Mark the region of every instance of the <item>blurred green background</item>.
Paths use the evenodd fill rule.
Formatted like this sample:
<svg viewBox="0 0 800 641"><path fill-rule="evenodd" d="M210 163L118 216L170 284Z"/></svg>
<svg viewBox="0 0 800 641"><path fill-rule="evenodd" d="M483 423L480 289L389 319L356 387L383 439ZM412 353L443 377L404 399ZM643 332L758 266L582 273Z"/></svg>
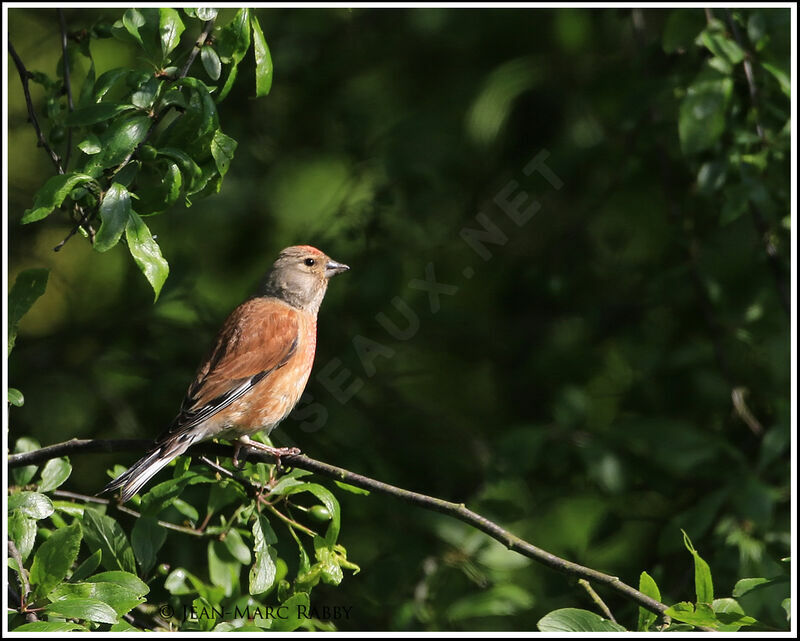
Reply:
<svg viewBox="0 0 800 641"><path fill-rule="evenodd" d="M22 268L50 267L48 290L23 320L9 367L9 384L25 393L25 406L11 409L9 442L28 435L45 445L73 438L152 438L171 421L201 358L228 312L254 291L259 279L284 245L313 244L353 269L332 283L321 311L316 369L297 414L273 434L275 443L402 487L463 503L546 550L637 584L642 569L655 576L667 604L693 597L692 565L679 532L684 527L713 571L718 595L728 596L737 578L779 574L779 559L789 555L790 439L789 317L781 302L780 284L789 277L789 148L780 135L789 115L789 97L760 62L789 73L789 10L737 10L734 17L756 59L760 122L770 136L763 166L753 181L736 162L760 150L742 64L732 69L733 91L721 121L710 106L708 127L724 127L715 144L695 154L681 148L679 118L688 87L712 53L694 42L709 17L702 10L558 9L258 9L276 69L272 93L255 101L252 57L243 61L238 83L220 108L221 128L240 143L220 194L148 221L172 270L158 301L122 245L99 255L78 235L57 254L51 250L71 229L65 213L25 227L18 220L53 169L45 153L36 147L18 77L9 60L8 202L9 286ZM334 489L343 506L342 542L363 572L315 592L315 604L354 606L350 619L336 622L342 630L532 630L540 616L557 607L593 607L574 581L530 563L463 525L377 495L357 496ZM9 37L28 68L54 74L60 54L57 12L42 8L9 10ZM106 482L105 469L134 455L72 457L75 472L66 489L92 494ZM98 72L137 62L133 49L113 39L92 42ZM786 618L774 593L749 595L748 612L777 626ZM122 9L65 9L70 30L120 18ZM171 564L193 563L179 536L171 536L160 557ZM482 223L506 242L485 242L487 261L466 241ZM517 200L518 210L539 202L535 216L518 225L498 202ZM318 375L328 365L333 378L349 370L339 387L353 392L345 402ZM635 620L633 605L603 592L618 619ZM735 411L731 393L739 387L757 424ZM422 286L426 271L449 290L431 298ZM542 151L554 176L524 169ZM416 319L404 337L386 330L390 323L406 329L408 315ZM76 87L87 69L74 70Z"/></svg>

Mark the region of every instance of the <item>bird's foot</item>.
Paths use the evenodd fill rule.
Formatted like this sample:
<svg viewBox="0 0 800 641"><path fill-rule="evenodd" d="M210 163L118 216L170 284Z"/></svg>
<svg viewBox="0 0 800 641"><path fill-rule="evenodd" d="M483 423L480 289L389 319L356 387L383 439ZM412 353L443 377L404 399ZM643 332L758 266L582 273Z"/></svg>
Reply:
<svg viewBox="0 0 800 641"><path fill-rule="evenodd" d="M236 440L233 458L234 466L238 467L238 459L239 451L245 446L249 446L263 451L274 456L276 461L276 465L279 469L281 465L281 458L288 456L296 456L301 454L301 449L294 447L290 447L276 448L259 442L253 441L247 436L241 436Z"/></svg>

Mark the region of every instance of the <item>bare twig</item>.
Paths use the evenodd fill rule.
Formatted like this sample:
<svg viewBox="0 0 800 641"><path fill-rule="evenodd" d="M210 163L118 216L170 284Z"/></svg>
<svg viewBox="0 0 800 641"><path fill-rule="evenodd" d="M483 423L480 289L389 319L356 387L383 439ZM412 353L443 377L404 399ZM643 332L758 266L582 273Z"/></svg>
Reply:
<svg viewBox="0 0 800 641"><path fill-rule="evenodd" d="M71 88L71 82L69 61L66 23L62 8L57 10L59 18L61 33L64 85L67 98L69 113L74 110L73 98ZM65 172L68 168L70 159L72 139L72 131L71 127L67 127L66 150L63 165Z"/></svg>
<svg viewBox="0 0 800 641"><path fill-rule="evenodd" d="M740 386L732 389L732 400L736 414L744 421L755 435L759 435L763 433L763 427L750 410L745 401L745 397L749 389Z"/></svg>
<svg viewBox="0 0 800 641"><path fill-rule="evenodd" d="M606 618L616 623L616 620L608 607L602 599L596 592L588 581L584 579L579 579L578 582L587 592L591 599L598 607Z"/></svg>
<svg viewBox="0 0 800 641"><path fill-rule="evenodd" d="M25 612L27 608L27 596L30 592L30 586L27 579L27 571L24 567L20 552L12 540L8 539L7 544L9 555L13 558L17 565L17 571L22 591L19 598L20 604L20 612Z"/></svg>
<svg viewBox="0 0 800 641"><path fill-rule="evenodd" d="M626 584L618 578L558 557L523 540L486 518L470 510L464 505L410 491L301 455L282 457L287 465L302 469L364 489L388 495L421 508L441 513L457 519L485 533L510 549L539 563L568 575L589 580L604 585L649 611L663 616L667 606ZM139 440L73 440L36 450L8 456L8 466L12 468L41 463L52 458L79 453L129 451L141 451L153 444L149 441ZM232 456L233 447L211 442L205 442L192 447L188 452L194 455L217 456ZM244 446L248 458L271 464L275 462L273 456L255 448Z"/></svg>
<svg viewBox="0 0 800 641"><path fill-rule="evenodd" d="M33 105L29 85L31 74L27 69L9 39L8 45L11 56L14 61L22 83L29 119L36 132L39 146L43 147L49 155L59 174L64 174L64 169L59 156L48 143L41 129Z"/></svg>

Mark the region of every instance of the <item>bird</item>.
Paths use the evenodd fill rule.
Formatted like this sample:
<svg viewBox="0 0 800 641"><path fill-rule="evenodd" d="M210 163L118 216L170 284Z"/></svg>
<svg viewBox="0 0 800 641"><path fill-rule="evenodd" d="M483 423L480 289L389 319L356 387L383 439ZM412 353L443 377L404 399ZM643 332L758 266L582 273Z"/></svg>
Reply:
<svg viewBox="0 0 800 641"><path fill-rule="evenodd" d="M312 369L316 349L317 317L330 278L350 269L348 265L333 260L320 250L307 245L284 248L263 279L256 293L231 312L218 334L212 349L197 371L196 377L189 386L176 417L141 459L103 488L99 494L121 490L121 502L126 502L141 490L155 474L194 444L216 437L234 440L234 464L238 464L238 454L241 447L248 445L267 451L277 457L300 453L297 448L275 448L249 440L249 436L263 430L267 434L286 418L302 395Z"/></svg>

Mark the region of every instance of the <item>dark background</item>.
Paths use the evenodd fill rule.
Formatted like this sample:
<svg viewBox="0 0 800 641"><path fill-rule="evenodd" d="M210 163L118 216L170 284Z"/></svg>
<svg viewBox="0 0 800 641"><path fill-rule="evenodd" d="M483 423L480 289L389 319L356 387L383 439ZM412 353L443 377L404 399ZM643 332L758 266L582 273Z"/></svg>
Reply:
<svg viewBox="0 0 800 641"><path fill-rule="evenodd" d="M48 290L23 320L9 368L9 384L25 393L25 407L12 409L9 442L28 435L45 445L73 438L152 437L172 419L195 368L225 316L252 291L281 248L291 244L313 244L353 269L332 282L320 314L316 375L329 364L362 385L345 404L313 374L301 420L288 419L274 435L275 443L297 445L310 456L404 487L468 505L539 547L637 584L642 569L655 576L666 603L694 599L692 562L682 543L682 527L711 566L718 596L729 596L738 577L776 575L789 551L789 319L778 292L789 263L789 153L772 155L759 183L768 196L762 209L778 277L768 262L764 235L750 211L724 216L737 197L735 171L710 188L698 175L703 164L741 151L739 132L753 130L743 69L738 67L725 133L713 149L688 157L681 153L678 135L679 102L709 53L690 39L665 52L671 13L700 33L707 19L702 9L630 12L630 9L257 10L276 65L271 95L254 100L252 53L243 63L233 92L220 107L220 125L240 144L220 194L148 221L172 270L158 302L122 245L99 255L78 235L57 255L51 250L71 229L64 213L23 228L18 220L53 169L28 125L19 80L9 60L9 285L22 268L50 267ZM542 615L557 607L593 607L575 582L535 565L455 521L377 495L355 496L332 487L343 506L342 542L362 571L335 588L319 586L313 603L354 607L342 630L531 630ZM10 38L28 67L54 73L60 52L55 9L11 9ZM738 11L744 25L757 12L770 38L757 55L789 69L789 11ZM134 460L133 455L73 457L74 474L66 489L92 494L106 482L105 468ZM774 89L774 79L756 64L764 125L775 133L788 116L789 100ZM484 261L461 236L481 213L507 237ZM513 179L510 195L541 203L532 219L518 226L494 200ZM133 50L112 39L92 43L99 72L135 60ZM766 591L749 597L753 615L776 625L785 620L777 595ZM121 10L65 10L70 29L119 18ZM390 336L378 314L404 327L398 297L419 321L407 341ZM424 280L430 265L437 281L459 288L439 297L439 310L413 279ZM171 536L160 557L171 565L195 564L179 536ZM562 188L523 167L543 150ZM735 388L746 388L745 401L763 430L744 421L731 402ZM635 608L605 592L617 618L633 626Z"/></svg>

